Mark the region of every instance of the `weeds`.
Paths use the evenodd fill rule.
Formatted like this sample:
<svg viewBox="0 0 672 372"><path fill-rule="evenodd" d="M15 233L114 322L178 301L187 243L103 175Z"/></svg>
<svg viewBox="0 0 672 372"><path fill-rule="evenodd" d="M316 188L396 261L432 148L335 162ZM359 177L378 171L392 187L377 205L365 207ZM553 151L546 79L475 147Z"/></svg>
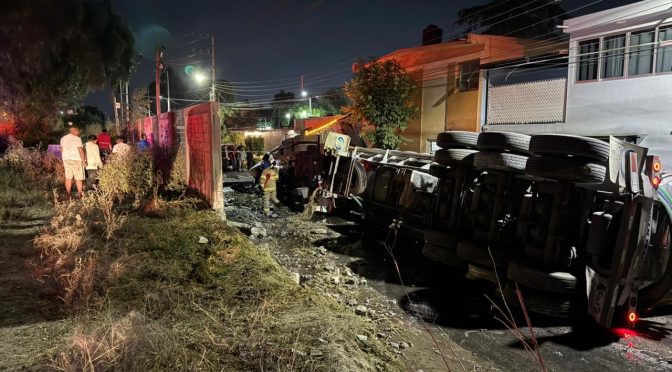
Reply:
<svg viewBox="0 0 672 372"><path fill-rule="evenodd" d="M30 264L34 276L60 309L60 315L75 325L67 339L31 366L36 370L47 369L97 371L120 370L301 370L338 371L342 370L393 371L402 370L401 363L373 336L365 344L357 339L356 334L374 335L374 327L333 300L296 285L268 253L251 244L246 237L226 225L215 212L194 210L199 202L181 196L179 200L155 200L162 213L150 218L137 208L137 201L160 195L160 177L156 177L150 156L134 153L126 158L119 157L102 169L100 190L86 194L82 200L69 203L54 202L54 215L49 225L33 241L37 251ZM136 201L135 207L123 203ZM22 193L12 185L12 192Z"/></svg>
<svg viewBox="0 0 672 372"><path fill-rule="evenodd" d="M73 238L57 237L50 231L36 241L43 249L44 258L37 267L47 268L57 287L65 308L104 325L93 331L75 333L69 346L50 362L62 368L80 368L84 370L140 369L144 366L167 369L286 370L340 370L343 365L349 370L401 370L395 358L375 339L366 345L358 345L356 334L374 334L370 325L334 302L295 285L269 255L248 243L246 238L220 220L214 212L175 209L169 217L158 219L129 214L126 221L108 241L101 236L92 236L90 214L83 214L87 203L60 206L54 224L61 230L66 229ZM124 319L131 311L138 314L132 330ZM105 320L109 312L115 314L116 323ZM199 243L198 236L208 236L208 244ZM324 350L317 356L311 356L311 350ZM108 307L100 316L95 312ZM45 244L60 246L46 249Z"/></svg>
<svg viewBox="0 0 672 372"><path fill-rule="evenodd" d="M499 292L505 307L506 313L489 296L485 295L486 299L490 302L492 307L498 311L501 317L495 315L494 318L505 326L518 339L534 361L539 364L540 369L544 372L548 371L540 352L539 346L536 339L536 334L529 318L522 293L516 285L516 295L524 315L526 324L530 333L531 343L528 338L517 325L515 318L507 303L497 270L495 261L489 247L488 251L492 261Z"/></svg>

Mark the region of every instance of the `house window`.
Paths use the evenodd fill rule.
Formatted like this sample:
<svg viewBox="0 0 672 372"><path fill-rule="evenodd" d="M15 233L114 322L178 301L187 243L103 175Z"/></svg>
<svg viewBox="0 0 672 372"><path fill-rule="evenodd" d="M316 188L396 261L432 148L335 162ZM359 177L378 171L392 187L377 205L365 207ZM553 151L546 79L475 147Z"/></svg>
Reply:
<svg viewBox="0 0 672 372"><path fill-rule="evenodd" d="M659 29L658 34L659 47L657 49L657 55L656 72L672 72L672 26L667 26L667 27Z"/></svg>
<svg viewBox="0 0 672 372"><path fill-rule="evenodd" d="M578 81L596 80L597 78L599 51L599 39L593 39L591 40L583 41L579 43L579 48Z"/></svg>
<svg viewBox="0 0 672 372"><path fill-rule="evenodd" d="M625 37L625 35L618 35L616 36L604 38L602 49L603 53L601 71L601 78L607 78L622 77L624 72Z"/></svg>
<svg viewBox="0 0 672 372"><path fill-rule="evenodd" d="M459 64L459 74L458 78L459 82L459 91L467 91L478 90L479 84L479 69L480 65L479 61L472 61L468 62Z"/></svg>
<svg viewBox="0 0 672 372"><path fill-rule="evenodd" d="M631 33L630 38L630 46L628 60L628 75L632 76L652 73L655 36L655 30L648 30L644 31Z"/></svg>
<svg viewBox="0 0 672 372"><path fill-rule="evenodd" d="M582 41L578 42L577 59L577 70L576 81L593 81L614 78L624 78L646 75L672 72L672 25L665 25L659 27Z"/></svg>

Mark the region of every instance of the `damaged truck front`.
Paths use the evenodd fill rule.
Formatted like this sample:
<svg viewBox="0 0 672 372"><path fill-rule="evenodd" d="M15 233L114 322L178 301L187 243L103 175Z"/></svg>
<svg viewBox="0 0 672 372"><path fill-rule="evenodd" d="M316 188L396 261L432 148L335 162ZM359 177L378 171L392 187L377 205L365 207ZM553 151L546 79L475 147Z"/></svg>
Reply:
<svg viewBox="0 0 672 372"><path fill-rule="evenodd" d="M367 227L387 229L394 220L403 222L401 232L423 242L422 253L429 258L465 272L467 277L501 284L506 300L517 305L516 287L523 293L527 310L555 317L574 317L587 312L603 328L621 324L634 325L640 313L667 303L672 287L672 266L669 261L671 199L669 192L672 178L662 174L661 160L645 148L611 138L609 142L571 135L528 135L499 132L443 132L436 138L440 149L433 155L388 150L353 148L337 150L317 143L310 156L298 157L310 163L301 164L293 150L289 171L305 180L309 167L312 180L305 186L320 197L322 211L345 208L363 218Z"/></svg>

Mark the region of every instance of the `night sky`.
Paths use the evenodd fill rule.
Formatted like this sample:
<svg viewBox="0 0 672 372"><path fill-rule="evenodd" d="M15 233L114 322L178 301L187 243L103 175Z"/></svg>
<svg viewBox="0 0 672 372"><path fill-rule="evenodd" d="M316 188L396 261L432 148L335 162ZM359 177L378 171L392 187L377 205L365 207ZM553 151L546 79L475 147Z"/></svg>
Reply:
<svg viewBox="0 0 672 372"><path fill-rule="evenodd" d="M451 0L262 0L230 1L200 0L113 0L113 4L135 32L137 48L143 55L130 83L131 88L145 86L154 79L153 49L157 42L167 48L166 63L179 71L188 64L208 70L211 56L203 54L210 49L210 40L201 35L214 33L217 78L227 79L247 88L236 97L236 101L266 99L282 89L298 92L300 74L306 77L305 90L317 95L331 86L340 86L350 78L350 68L355 59L383 55L397 49L421 45L422 28L431 23L443 28L445 41L449 34L460 35L465 30L452 24L459 9L484 3L487 1ZM626 0L604 0L569 15L575 16L634 2ZM109 92L100 92L90 96L87 102L111 114L112 108ZM591 3L595 0L566 0L561 3L569 11Z"/></svg>

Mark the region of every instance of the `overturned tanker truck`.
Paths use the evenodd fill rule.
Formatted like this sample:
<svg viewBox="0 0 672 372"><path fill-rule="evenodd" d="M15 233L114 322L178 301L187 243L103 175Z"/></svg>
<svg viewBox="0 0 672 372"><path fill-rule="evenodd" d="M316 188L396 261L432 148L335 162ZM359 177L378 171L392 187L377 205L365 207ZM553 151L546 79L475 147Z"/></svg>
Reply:
<svg viewBox="0 0 672 372"><path fill-rule="evenodd" d="M467 277L501 283L506 301L517 305L516 286L522 291L528 311L550 316L568 318L587 313L601 326L634 325L639 314L672 302L672 266L670 252L670 231L672 176L663 175L660 157L648 154L646 148L612 138L607 142L591 138L568 135L528 135L500 132L440 132L437 143L440 148L434 155L375 149L325 146L318 136L287 139L274 153L283 160L291 185L288 192L303 188L303 196L312 193L330 201L327 209L347 208L367 221L366 225L387 229L393 219L402 220L401 232L423 242L422 253L429 258L465 272Z"/></svg>

